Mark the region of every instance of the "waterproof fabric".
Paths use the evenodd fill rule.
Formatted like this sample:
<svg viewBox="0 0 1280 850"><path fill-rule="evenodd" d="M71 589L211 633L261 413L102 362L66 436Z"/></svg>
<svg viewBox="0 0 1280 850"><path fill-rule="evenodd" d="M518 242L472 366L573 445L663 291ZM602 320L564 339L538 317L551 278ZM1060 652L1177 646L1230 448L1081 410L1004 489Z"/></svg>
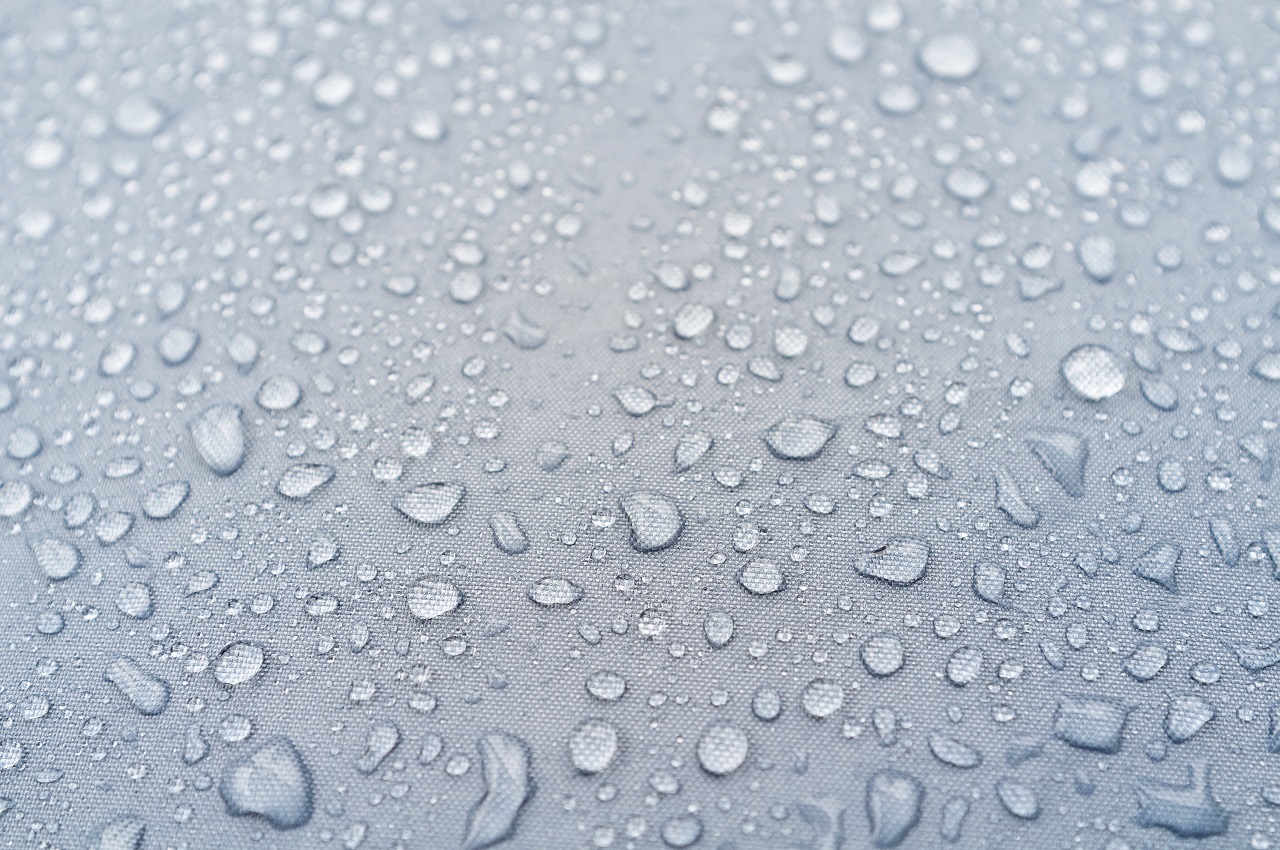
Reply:
<svg viewBox="0 0 1280 850"><path fill-rule="evenodd" d="M1280 394L1280 152L1276 135L1280 17L1267 2L629 2L625 3L195 2L6 4L0 56L0 846L19 848L825 848L1274 846L1280 800L1279 533L1273 472Z"/></svg>

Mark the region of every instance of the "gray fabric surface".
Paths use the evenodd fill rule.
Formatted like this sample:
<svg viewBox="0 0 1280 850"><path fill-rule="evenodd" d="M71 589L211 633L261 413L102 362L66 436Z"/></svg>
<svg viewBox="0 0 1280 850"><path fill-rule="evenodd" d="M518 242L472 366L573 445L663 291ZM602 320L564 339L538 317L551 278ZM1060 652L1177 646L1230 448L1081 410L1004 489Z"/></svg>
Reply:
<svg viewBox="0 0 1280 850"><path fill-rule="evenodd" d="M1273 847L1280 804L1277 615L1280 544L1272 471L1280 383L1277 9L1257 2L639 2L556 4L186 2L4 5L0 33L0 442L0 848L596 848Z"/></svg>

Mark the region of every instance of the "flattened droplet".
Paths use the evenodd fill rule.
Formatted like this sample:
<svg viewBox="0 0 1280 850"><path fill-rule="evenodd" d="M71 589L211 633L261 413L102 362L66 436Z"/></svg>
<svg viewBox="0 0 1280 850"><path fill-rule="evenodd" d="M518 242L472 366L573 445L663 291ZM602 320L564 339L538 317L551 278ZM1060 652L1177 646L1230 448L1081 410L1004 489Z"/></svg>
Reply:
<svg viewBox="0 0 1280 850"><path fill-rule="evenodd" d="M953 738L935 732L929 735L928 742L931 752L940 762L955 767L966 769L977 767L982 763L982 755L977 749Z"/></svg>
<svg viewBox="0 0 1280 850"><path fill-rule="evenodd" d="M11 431L6 442L5 450L7 455L16 460L29 460L39 455L43 449L43 439L36 429L27 425L20 425Z"/></svg>
<svg viewBox="0 0 1280 850"><path fill-rule="evenodd" d="M1172 385L1160 380L1147 378L1139 381L1139 389L1144 399L1154 407L1162 411L1169 412L1174 410L1178 407L1179 401L1177 391Z"/></svg>
<svg viewBox="0 0 1280 850"><path fill-rule="evenodd" d="M1173 697L1170 701L1164 723L1165 732L1173 743L1182 743L1189 740L1204 728L1216 715L1216 708L1204 698L1195 695Z"/></svg>
<svg viewBox="0 0 1280 850"><path fill-rule="evenodd" d="M900 538L889 542L866 555L859 557L855 563L855 570L862 575L900 586L910 585L920 580L924 575L929 555L929 547L923 541L907 538Z"/></svg>
<svg viewBox="0 0 1280 850"><path fill-rule="evenodd" d="M146 831L146 822L136 815L129 814L117 818L104 825L99 831L94 842L91 846L91 850L139 850L142 846ZM2 815L4 809L0 809Z"/></svg>
<svg viewBox="0 0 1280 850"><path fill-rule="evenodd" d="M376 722L371 726L364 751L358 760L356 765L358 770L365 775L372 774L389 754L396 748L401 738L400 730L395 724L388 722Z"/></svg>
<svg viewBox="0 0 1280 850"><path fill-rule="evenodd" d="M685 304L675 315L672 326L673 332L678 339L685 340L693 339L708 329L715 320L715 313L713 309L703 304L690 302Z"/></svg>
<svg viewBox="0 0 1280 850"><path fill-rule="evenodd" d="M923 70L935 79L951 82L963 81L975 75L982 64L982 55L976 43L969 36L959 33L946 33L930 37L924 42L918 55L918 61Z"/></svg>
<svg viewBox="0 0 1280 850"><path fill-rule="evenodd" d="M996 507L1003 512L1017 526L1028 529L1036 527L1040 519L1039 512L1026 502L1016 482L1005 467L997 467L994 476L996 495Z"/></svg>
<svg viewBox="0 0 1280 850"><path fill-rule="evenodd" d="M1280 352L1269 352L1260 356L1251 366L1250 373L1254 376L1270 383L1280 382Z"/></svg>
<svg viewBox="0 0 1280 850"><path fill-rule="evenodd" d="M1073 432L1057 429L1043 429L1028 433L1026 443L1031 452L1039 459L1045 468L1069 496L1080 499L1084 494L1085 472L1090 450L1086 440Z"/></svg>
<svg viewBox="0 0 1280 850"><path fill-rule="evenodd" d="M878 371L874 365L863 361L854 361L847 367L844 377L845 383L850 387L856 389L864 387L873 382L878 376Z"/></svg>
<svg viewBox="0 0 1280 850"><path fill-rule="evenodd" d="M145 515L150 518L159 520L166 519L174 515L186 500L190 492L190 484L184 480L176 480L159 485L147 493L143 500L142 508Z"/></svg>
<svg viewBox="0 0 1280 850"><path fill-rule="evenodd" d="M228 355L241 373L249 373L257 362L260 352L260 346L256 340L244 333L237 333L227 344L226 349Z"/></svg>
<svg viewBox="0 0 1280 850"><path fill-rule="evenodd" d="M123 136L136 139L148 138L156 134L168 119L165 110L155 102L142 95L132 95L123 99L117 106L112 115L112 122L117 131Z"/></svg>
<svg viewBox="0 0 1280 850"><path fill-rule="evenodd" d="M444 122L443 117L437 112L433 110L425 110L413 116L407 128L414 138L427 143L438 143L448 135L448 129Z"/></svg>
<svg viewBox="0 0 1280 850"><path fill-rule="evenodd" d="M34 540L29 544L37 565L47 578L52 581L64 581L76 573L81 561L80 551L73 544L51 537L45 537Z"/></svg>
<svg viewBox="0 0 1280 850"><path fill-rule="evenodd" d="M623 410L631 416L640 417L652 411L657 405L657 398L652 392L645 388L636 386L624 386L615 391L614 396Z"/></svg>
<svg viewBox="0 0 1280 850"><path fill-rule="evenodd" d="M1156 341L1162 349L1175 354L1192 354L1203 350L1205 344L1195 334L1186 328L1178 327L1166 327L1158 330L1155 335Z"/></svg>
<svg viewBox="0 0 1280 850"><path fill-rule="evenodd" d="M1097 402L1113 397L1124 388L1126 379L1124 370L1117 356L1107 347L1087 343L1074 349L1061 360L1060 371L1069 388L1079 397L1088 401Z"/></svg>
<svg viewBox="0 0 1280 850"><path fill-rule="evenodd" d="M1268 732L1266 742L1267 751L1273 753L1280 753L1280 704L1276 704L1271 706L1268 713L1269 717Z"/></svg>
<svg viewBox="0 0 1280 850"><path fill-rule="evenodd" d="M1054 733L1058 739L1076 748L1111 754L1120 752L1128 710L1121 704L1112 700L1087 697L1064 697L1059 702L1054 719Z"/></svg>
<svg viewBox="0 0 1280 850"><path fill-rule="evenodd" d="M259 645L249 642L238 641L228 645L221 650L214 664L213 671L214 678L223 684L234 686L246 683L259 674L264 666L265 653Z"/></svg>
<svg viewBox="0 0 1280 850"><path fill-rule="evenodd" d="M705 730L700 738L697 747L697 756L700 764L707 773L716 776L723 776L733 773L745 762L749 749L749 742L745 734L737 727L717 722Z"/></svg>
<svg viewBox="0 0 1280 850"><path fill-rule="evenodd" d="M751 704L752 712L756 718L764 722L771 722L777 719L782 713L782 697L777 691L770 688L759 688L753 696Z"/></svg>
<svg viewBox="0 0 1280 850"><path fill-rule="evenodd" d="M407 603L411 614L421 620L431 620L445 615L456 609L463 601L463 595L456 586L446 580L422 579L410 589Z"/></svg>
<svg viewBox="0 0 1280 850"><path fill-rule="evenodd" d="M1205 764L1192 764L1185 767L1184 782L1171 783L1149 778L1139 778L1133 787L1138 797L1139 811L1135 819L1140 826L1163 828L1180 838L1203 838L1226 834L1230 818L1212 795L1209 782L1209 767Z"/></svg>
<svg viewBox="0 0 1280 850"><path fill-rule="evenodd" d="M286 376L274 376L266 380L260 387L255 398L257 404L265 410L273 412L280 412L288 410L297 405L301 399L302 389L296 381Z"/></svg>
<svg viewBox="0 0 1280 850"><path fill-rule="evenodd" d="M228 814L235 816L257 815L263 817L277 830L288 830L303 826L310 820L313 809L313 783L311 773L292 741L282 736L274 736L263 741L246 754L228 761L222 773L219 786Z"/></svg>
<svg viewBox="0 0 1280 850"><path fill-rule="evenodd" d="M950 470L942 461L940 456L936 451L929 449L920 449L913 456L913 461L918 469L940 480L948 480L952 477Z"/></svg>
<svg viewBox="0 0 1280 850"><path fill-rule="evenodd" d="M1168 651L1156 644L1146 644L1135 650L1126 660L1124 666L1125 672L1138 681L1143 682L1151 680L1162 671L1168 661Z"/></svg>
<svg viewBox="0 0 1280 850"><path fill-rule="evenodd" d="M671 848L682 848L689 847L697 843L703 833L703 825L701 820L693 815L680 815L671 818L664 823L661 832L662 840Z"/></svg>
<svg viewBox="0 0 1280 850"><path fill-rule="evenodd" d="M1032 788L1024 783L1008 779L1002 779L996 783L997 794L1004 808L1012 815L1020 819L1029 820L1037 818L1039 814L1039 804L1037 796Z"/></svg>
<svg viewBox="0 0 1280 850"><path fill-rule="evenodd" d="M866 810L872 843L878 848L889 848L898 846L918 823L925 792L923 784L912 775L893 769L885 769L874 774L868 782L866 794Z"/></svg>
<svg viewBox="0 0 1280 850"><path fill-rule="evenodd" d="M237 404L225 403L207 408L190 426L193 442L199 454L209 468L220 477L230 475L238 470L244 461L246 453L246 440L242 423L243 411Z"/></svg>
<svg viewBox="0 0 1280 850"><path fill-rule="evenodd" d="M837 682L827 679L820 678L813 680L807 684L801 694L801 705L807 715L816 719L821 719L830 716L840 709L844 703L845 695L843 687Z"/></svg>
<svg viewBox="0 0 1280 850"><path fill-rule="evenodd" d="M1174 544L1166 542L1155 545L1142 554L1138 559L1134 569L1135 574L1162 587L1172 593L1176 593L1178 589L1176 570L1181 553L1181 548Z"/></svg>
<svg viewBox="0 0 1280 850"><path fill-rule="evenodd" d="M1114 277L1117 267L1117 251L1115 242L1109 237L1102 235L1092 235L1082 238L1076 247L1077 257L1085 273L1098 283L1107 283Z"/></svg>
<svg viewBox="0 0 1280 850"><path fill-rule="evenodd" d="M1009 607L1009 602L1005 595L1006 575L1005 569L997 565L979 561L974 567L973 587L976 595L984 601L1004 607Z"/></svg>
<svg viewBox="0 0 1280 850"><path fill-rule="evenodd" d="M712 648L721 649L728 645L733 636L734 630L734 622L731 616L723 611L713 611L706 616L703 627L705 637Z"/></svg>
<svg viewBox="0 0 1280 850"><path fill-rule="evenodd" d="M584 594L583 588L568 579L546 577L538 580L529 588L528 595L530 600L543 607L562 607L574 604L582 599Z"/></svg>
<svg viewBox="0 0 1280 850"><path fill-rule="evenodd" d="M962 798L954 797L945 802L942 812L940 827L940 835L946 842L954 844L960 840L964 821L969 811L969 803Z"/></svg>
<svg viewBox="0 0 1280 850"><path fill-rule="evenodd" d="M886 632L869 637L862 647L860 655L864 666L871 675L882 678L892 675L902 669L905 659L905 653L901 640L894 634Z"/></svg>
<svg viewBox="0 0 1280 850"><path fill-rule="evenodd" d="M981 200L991 191L992 181L985 173L973 168L962 166L950 169L944 179L944 186L953 197L965 203L974 203Z"/></svg>
<svg viewBox="0 0 1280 850"><path fill-rule="evenodd" d="M827 44L827 54L835 62L842 65L853 65L861 61L867 52L866 40L858 30L849 26L837 26L832 28L828 35Z"/></svg>
<svg viewBox="0 0 1280 850"><path fill-rule="evenodd" d="M535 455L535 459L540 469L546 472L553 472L561 468L571 455L567 445L557 441L547 441L540 446Z"/></svg>
<svg viewBox="0 0 1280 850"><path fill-rule="evenodd" d="M835 425L815 418L792 416L779 421L764 432L763 437L767 447L775 457L785 460L811 460L818 457L838 429Z"/></svg>
<svg viewBox="0 0 1280 850"><path fill-rule="evenodd" d="M756 560L748 563L739 574L739 582L744 589L755 595L767 595L776 593L785 587L785 577L780 567L774 561Z"/></svg>
<svg viewBox="0 0 1280 850"><path fill-rule="evenodd" d="M517 555L526 552L529 547L529 540L521 525L517 516L511 511L501 511L492 515L489 520L490 528L495 546L501 551L510 555Z"/></svg>
<svg viewBox="0 0 1280 850"><path fill-rule="evenodd" d="M645 553L663 550L673 545L678 540L684 524L683 517L675 502L663 494L652 491L636 491L620 499L620 508L627 517L631 530L630 543L636 551Z"/></svg>
<svg viewBox="0 0 1280 850"><path fill-rule="evenodd" d="M446 482L435 482L415 486L397 499L396 508L404 515L427 526L436 526L445 522L459 508L466 494L466 489L462 484Z"/></svg>
<svg viewBox="0 0 1280 850"><path fill-rule="evenodd" d="M109 663L104 672L103 679L116 686L141 714L148 716L158 715L166 709L169 698L169 687L164 681L144 670L136 661L126 656L120 656Z"/></svg>
<svg viewBox="0 0 1280 850"><path fill-rule="evenodd" d="M1262 547L1271 562L1272 574L1275 579L1280 580L1280 527L1274 526L1265 528L1260 531Z"/></svg>
<svg viewBox="0 0 1280 850"><path fill-rule="evenodd" d="M1258 673L1280 662L1280 640L1269 645L1263 646L1251 646L1244 644L1230 644L1231 648L1242 668L1251 673Z"/></svg>
<svg viewBox="0 0 1280 850"><path fill-rule="evenodd" d="M481 756L485 785L484 795L471 811L466 836L463 842L463 850L482 850L514 835L519 812L534 790L531 774L529 750L523 740L502 731L481 737L477 743Z"/></svg>
<svg viewBox="0 0 1280 850"><path fill-rule="evenodd" d="M809 73L808 67L803 60L791 55L782 55L772 57L765 62L763 70L765 78L774 85L785 88L796 86L808 79Z"/></svg>
<svg viewBox="0 0 1280 850"><path fill-rule="evenodd" d="M130 582L120 589L117 599L117 608L124 614L135 619L144 620L150 618L154 610L154 601L151 589L147 584L139 582Z"/></svg>
<svg viewBox="0 0 1280 850"><path fill-rule="evenodd" d="M1229 566L1234 566L1238 563L1241 553L1241 548L1233 525L1228 518L1220 516L1210 517L1209 524L1210 531L1224 563Z"/></svg>
<svg viewBox="0 0 1280 850"><path fill-rule="evenodd" d="M619 749L619 737L616 727L604 720L594 718L581 721L573 730L568 741L568 747L571 764L582 774L592 775L605 771L613 761Z"/></svg>
<svg viewBox="0 0 1280 850"><path fill-rule="evenodd" d="M177 366L186 362L194 353L200 342L200 335L194 328L179 327L168 330L157 343L157 352L164 363L169 366Z"/></svg>
<svg viewBox="0 0 1280 850"><path fill-rule="evenodd" d="M277 492L289 499L300 500L306 498L333 479L336 473L334 467L323 464L295 464L286 470L277 483Z"/></svg>
<svg viewBox="0 0 1280 850"><path fill-rule="evenodd" d="M356 87L356 81L346 73L334 71L327 74L315 82L312 93L315 104L320 108L329 109L337 108L347 103L355 93Z"/></svg>
<svg viewBox="0 0 1280 850"><path fill-rule="evenodd" d="M326 534L322 534L313 539L308 547L307 564L307 569L315 569L336 559L339 553L339 547L337 542L333 537Z"/></svg>
<svg viewBox="0 0 1280 850"><path fill-rule="evenodd" d="M592 697L605 702L612 702L621 699L626 691L626 682L622 676L612 671L602 670L591 674L586 681L586 689Z"/></svg>
<svg viewBox="0 0 1280 850"><path fill-rule="evenodd" d="M515 311L509 317L503 327L503 332L507 337L519 350L531 351L539 348L547 341L549 331L527 318L520 311Z"/></svg>
<svg viewBox="0 0 1280 850"><path fill-rule="evenodd" d="M34 495L32 489L25 481L5 481L0 483L0 517L7 518L13 518L22 514L31 505Z"/></svg>
<svg viewBox="0 0 1280 850"><path fill-rule="evenodd" d="M713 441L709 434L695 432L680 439L676 447L674 455L674 472L680 473L688 470L706 455L713 446Z"/></svg>

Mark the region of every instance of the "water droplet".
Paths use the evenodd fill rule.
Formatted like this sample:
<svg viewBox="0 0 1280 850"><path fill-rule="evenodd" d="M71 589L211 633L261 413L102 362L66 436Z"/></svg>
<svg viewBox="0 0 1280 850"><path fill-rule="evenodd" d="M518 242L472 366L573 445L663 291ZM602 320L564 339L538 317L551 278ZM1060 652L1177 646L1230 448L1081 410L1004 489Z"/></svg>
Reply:
<svg viewBox="0 0 1280 850"><path fill-rule="evenodd" d="M773 561L755 560L748 563L739 574L739 581L743 588L755 595L767 595L779 592L785 587L785 578L781 568Z"/></svg>
<svg viewBox="0 0 1280 850"><path fill-rule="evenodd" d="M1054 718L1054 733L1059 739L1076 748L1111 754L1120 752L1128 710L1120 703L1107 699L1083 697L1064 697L1059 702Z"/></svg>
<svg viewBox="0 0 1280 850"><path fill-rule="evenodd" d="M918 56L920 65L928 74L936 79L951 82L963 81L975 75L982 64L982 55L976 43L966 35L954 32L936 35L927 39L921 47Z"/></svg>
<svg viewBox="0 0 1280 850"><path fill-rule="evenodd" d="M619 505L629 522L631 530L630 543L636 551L644 553L660 551L674 545L679 537L684 525L683 517L675 502L666 496L652 491L637 491L621 498Z"/></svg>
<svg viewBox="0 0 1280 850"><path fill-rule="evenodd" d="M30 546L37 565L47 578L53 581L64 581L76 573L81 561L80 551L72 544L49 536L31 541Z"/></svg>
<svg viewBox="0 0 1280 850"><path fill-rule="evenodd" d="M866 799L866 811L869 824L871 841L877 847L886 848L898 846L918 823L925 794L924 785L912 775L893 769L883 769L872 775L867 784Z"/></svg>
<svg viewBox="0 0 1280 850"><path fill-rule="evenodd" d="M242 421L243 411L238 405L227 403L210 407L191 423L190 429L194 445L207 466L217 475L226 476L235 473L243 463L246 455L246 442Z"/></svg>
<svg viewBox="0 0 1280 850"><path fill-rule="evenodd" d="M1095 402L1111 398L1120 392L1125 384L1125 375L1117 356L1109 349L1095 344L1087 344L1075 348L1062 359L1060 366L1061 374L1071 389L1082 399Z"/></svg>
<svg viewBox="0 0 1280 850"><path fill-rule="evenodd" d="M584 592L580 586L566 579L548 577L537 580L529 589L528 596L534 603L544 607L561 607L571 605L582 599Z"/></svg>
<svg viewBox="0 0 1280 850"><path fill-rule="evenodd" d="M895 585L903 586L912 584L920 580L924 575L929 555L929 547L921 541L907 538L902 538L890 541L866 555L860 556L855 562L855 568L860 574Z"/></svg>
<svg viewBox="0 0 1280 850"><path fill-rule="evenodd" d="M281 735L264 740L247 753L229 760L224 767L219 786L228 814L235 816L257 815L266 819L276 830L288 830L303 826L311 819L313 805L313 783L312 774L291 740Z"/></svg>
<svg viewBox="0 0 1280 850"><path fill-rule="evenodd" d="M818 457L837 430L835 425L815 418L794 416L779 421L764 432L763 438L770 452L777 458L787 460L812 460Z"/></svg>
<svg viewBox="0 0 1280 850"><path fill-rule="evenodd" d="M700 764L706 772L715 776L723 776L733 773L742 766L748 754L749 743L745 734L739 728L718 722L703 732L697 744L697 756Z"/></svg>
<svg viewBox="0 0 1280 850"><path fill-rule="evenodd" d="M587 719L579 723L572 732L568 741L570 761L579 772L587 775L601 773L613 762L619 747L619 739L617 729L606 721L598 719Z"/></svg>
<svg viewBox="0 0 1280 850"><path fill-rule="evenodd" d="M426 526L437 526L447 521L460 506L466 494L466 489L462 484L447 482L435 482L415 486L397 499L395 506L402 514Z"/></svg>
<svg viewBox="0 0 1280 850"><path fill-rule="evenodd" d="M299 500L307 498L330 481L336 474L335 467L323 464L296 464L285 470L277 484L277 492L289 499Z"/></svg>
<svg viewBox="0 0 1280 850"><path fill-rule="evenodd" d="M170 690L167 683L143 669L136 661L126 656L119 656L108 664L103 675L104 680L116 686L141 715L151 716L162 713L168 705Z"/></svg>
<svg viewBox="0 0 1280 850"><path fill-rule="evenodd" d="M522 740L505 732L497 732L481 738L477 743L481 756L485 785L485 793L470 813L463 850L482 850L508 838L514 833L518 814L533 792L528 745Z"/></svg>
<svg viewBox="0 0 1280 850"><path fill-rule="evenodd" d="M801 705L809 716L820 719L830 716L840 709L844 703L845 696L843 687L839 683L826 679L816 679L807 684L801 694Z"/></svg>
<svg viewBox="0 0 1280 850"><path fill-rule="evenodd" d="M421 620L432 620L454 611L463 601L462 594L455 585L446 581L431 579L422 579L409 590L408 605L411 614Z"/></svg>
<svg viewBox="0 0 1280 850"><path fill-rule="evenodd" d="M117 106L112 116L112 122L118 132L125 137L136 139L148 138L155 135L168 120L168 114L158 103L140 95L131 95L122 100Z"/></svg>
<svg viewBox="0 0 1280 850"><path fill-rule="evenodd" d="M213 670L213 677L223 684L234 686L244 684L259 674L264 666L265 656L263 649L255 643L238 641L229 644L220 651L214 663Z"/></svg>
<svg viewBox="0 0 1280 850"><path fill-rule="evenodd" d="M1039 801L1033 789L1024 783L1009 779L1002 779L996 783L997 794L1003 806L1011 815L1024 820L1031 820L1037 818L1039 814Z"/></svg>

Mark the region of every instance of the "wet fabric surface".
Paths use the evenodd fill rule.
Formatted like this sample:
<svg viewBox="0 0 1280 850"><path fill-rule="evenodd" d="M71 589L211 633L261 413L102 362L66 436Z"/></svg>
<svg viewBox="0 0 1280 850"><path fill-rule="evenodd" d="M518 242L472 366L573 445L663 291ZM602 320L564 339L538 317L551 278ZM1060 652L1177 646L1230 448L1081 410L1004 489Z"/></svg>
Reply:
<svg viewBox="0 0 1280 850"><path fill-rule="evenodd" d="M1276 128L1280 18L1269 4L1046 2L449 4L343 1L7 6L0 31L0 364L0 846L20 848L680 848L827 850L864 847L1268 848L1276 841L1280 529L1271 500L1280 380L1280 156Z"/></svg>

